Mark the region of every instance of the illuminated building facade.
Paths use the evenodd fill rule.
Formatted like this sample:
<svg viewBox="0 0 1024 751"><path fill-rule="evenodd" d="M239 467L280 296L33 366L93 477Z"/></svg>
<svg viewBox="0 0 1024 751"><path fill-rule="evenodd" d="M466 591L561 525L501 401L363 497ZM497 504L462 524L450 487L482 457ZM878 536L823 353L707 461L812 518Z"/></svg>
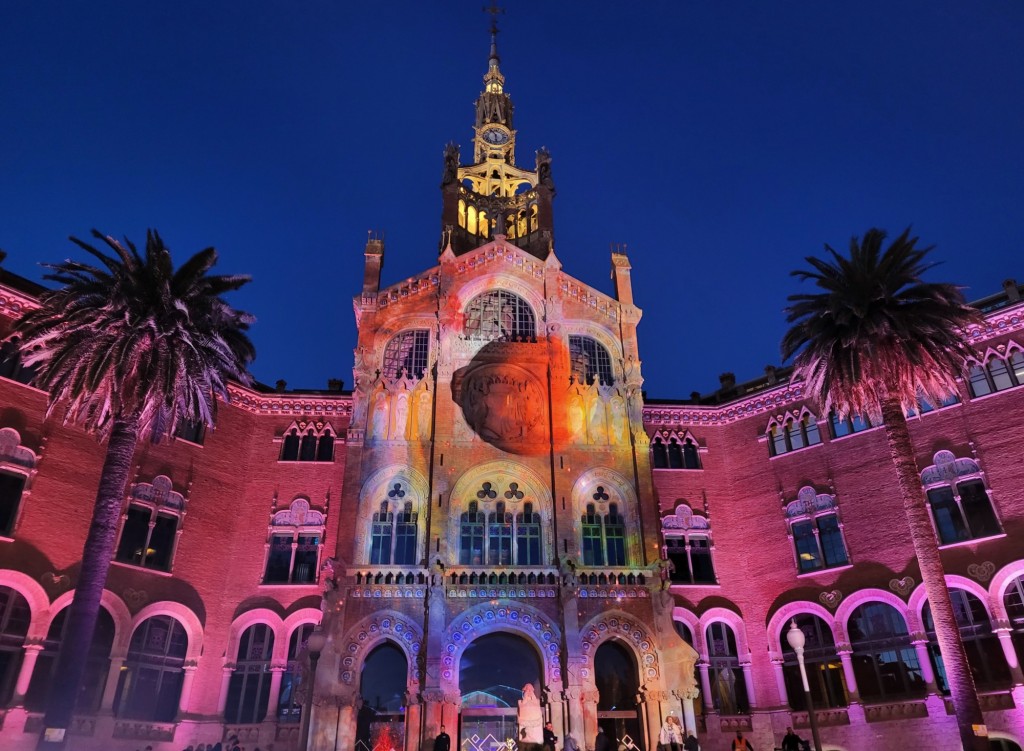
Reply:
<svg viewBox="0 0 1024 751"><path fill-rule="evenodd" d="M247 748L295 749L299 743L308 636L318 622L328 634L312 696L311 747L347 751L380 738L408 751L429 751L440 724L468 751L474 735L506 738L514 726L517 679L533 683L559 738L569 733L591 749L598 728L652 751L665 718L673 713L713 751L742 729L757 748L772 747L789 724L806 734L806 711L785 629L794 618L808 636L807 657L826 747L849 751L910 745L953 751L958 739L944 694L945 682L884 439L876 425L819 414L783 370L742 385L724 375L720 391L681 402L645 400L628 257L612 253L613 297L565 273L554 251L551 155L539 151L533 170L516 165L512 108L494 43L477 105L472 162L463 166L456 146L446 149L442 196L443 243L435 266L395 286L380 288L384 243L368 241L362 288L354 303L358 334L352 391L293 392L235 387L214 432L186 431L169 441L140 446L73 738L74 749L177 749L238 735ZM1024 738L1024 490L1017 415L1024 414L1024 306L1016 283L980 303L988 325L968 332L978 357L955 402L922 406L910 427L967 646L997 749L1018 751ZM33 748L102 463L103 448L83 432L45 417L45 400L8 346L0 362L0 745L12 749ZM39 288L0 271L0 308L5 326L34 301Z"/></svg>

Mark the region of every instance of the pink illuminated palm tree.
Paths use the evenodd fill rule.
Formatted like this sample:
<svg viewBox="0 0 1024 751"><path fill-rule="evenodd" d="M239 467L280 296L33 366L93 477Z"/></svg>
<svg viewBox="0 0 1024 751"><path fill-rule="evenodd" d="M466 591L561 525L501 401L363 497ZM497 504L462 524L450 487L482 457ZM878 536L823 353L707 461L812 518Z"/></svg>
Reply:
<svg viewBox="0 0 1024 751"><path fill-rule="evenodd" d="M832 260L806 257L812 269L792 272L800 279L813 281L822 292L790 295L786 321L792 325L782 340L783 358L795 357L795 377L802 378L825 411L834 410L841 416L856 414L882 419L912 541L931 608L964 750L981 751L988 749L987 738L976 736L972 727L983 723L981 707L950 600L935 532L932 526L906 419L906 409L917 408L922 397L935 405L956 391L956 378L964 373L966 359L973 354L964 337L967 326L983 321L981 314L966 304L958 286L921 281L924 273L934 265L924 261L931 247L919 249L908 228L883 251L886 232L871 228L860 241L852 238L848 258L826 245Z"/></svg>
<svg viewBox="0 0 1024 751"><path fill-rule="evenodd" d="M221 296L249 282L249 277L208 275L218 256L212 247L199 252L175 271L169 250L155 231L148 232L144 256L129 241L124 244L93 231L113 252L111 256L74 237L70 239L100 262L96 266L70 260L48 266L47 279L62 285L41 295L39 309L29 312L16 324L25 363L38 369L34 384L49 392L48 415L60 408L65 419L109 440L79 574L55 671L60 680L51 685L45 719L46 729L68 729L81 681L116 541L118 523L134 452L140 436L173 431L180 420L213 424L218 396L227 400L227 379L250 382L247 366L255 354L246 332L253 318L229 306Z"/></svg>

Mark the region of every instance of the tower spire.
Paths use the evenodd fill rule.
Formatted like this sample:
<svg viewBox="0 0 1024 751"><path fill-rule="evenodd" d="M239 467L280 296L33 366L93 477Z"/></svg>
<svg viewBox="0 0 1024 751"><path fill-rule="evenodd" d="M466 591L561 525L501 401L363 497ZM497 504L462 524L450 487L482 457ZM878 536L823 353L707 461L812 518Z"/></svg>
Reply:
<svg viewBox="0 0 1024 751"><path fill-rule="evenodd" d="M500 60L497 48L497 36L499 32L497 21L498 16L504 14L505 10L497 5L497 0L492 0L492 5L483 7L483 11L491 15L490 33L491 39L488 69L488 78L493 77L492 74L496 73L500 76L499 68Z"/></svg>

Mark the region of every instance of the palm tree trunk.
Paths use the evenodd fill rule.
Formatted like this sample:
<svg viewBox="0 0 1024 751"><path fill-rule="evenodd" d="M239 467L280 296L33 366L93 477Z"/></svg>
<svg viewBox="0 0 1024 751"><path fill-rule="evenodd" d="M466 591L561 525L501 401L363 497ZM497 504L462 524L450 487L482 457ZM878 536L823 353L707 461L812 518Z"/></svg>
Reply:
<svg viewBox="0 0 1024 751"><path fill-rule="evenodd" d="M67 729L70 724L91 644L105 585L117 538L118 523L139 431L138 420L132 417L115 419L109 440L88 534L83 551L81 569L69 611L65 635L61 643L54 674L59 677L50 687L44 725L46 729ZM67 741L46 741L45 731L38 748L54 749L64 747Z"/></svg>
<svg viewBox="0 0 1024 751"><path fill-rule="evenodd" d="M937 540L920 482L919 472L903 408L899 400L888 395L881 404L885 432L892 461L896 469L898 483L915 552L930 606L938 643L945 668L964 751L989 751L988 739L975 735L973 727L984 723L980 703L950 599Z"/></svg>

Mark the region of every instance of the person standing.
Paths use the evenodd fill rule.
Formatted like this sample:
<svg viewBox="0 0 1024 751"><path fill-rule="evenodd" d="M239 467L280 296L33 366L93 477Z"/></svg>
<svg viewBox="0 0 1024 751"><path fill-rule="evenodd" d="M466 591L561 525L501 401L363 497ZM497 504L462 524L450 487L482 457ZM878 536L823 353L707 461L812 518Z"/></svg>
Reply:
<svg viewBox="0 0 1024 751"><path fill-rule="evenodd" d="M434 744L433 751L450 751L450 736L446 733L444 725L441 725L438 734L435 739Z"/></svg>
<svg viewBox="0 0 1024 751"><path fill-rule="evenodd" d="M732 742L731 747L732 751L753 751L753 747L748 740L743 737L742 731L736 731L736 737Z"/></svg>
<svg viewBox="0 0 1024 751"><path fill-rule="evenodd" d="M782 751L800 751L802 742L802 739L793 731L792 727L787 727L785 736L783 737L781 745Z"/></svg>
<svg viewBox="0 0 1024 751"><path fill-rule="evenodd" d="M543 731L543 747L545 751L555 751L558 738L554 735L552 723L549 722L545 724Z"/></svg>
<svg viewBox="0 0 1024 751"><path fill-rule="evenodd" d="M665 751L680 751L682 744L682 739L681 728L676 723L675 716L669 716L665 720L659 734L659 746Z"/></svg>
<svg viewBox="0 0 1024 751"><path fill-rule="evenodd" d="M605 735L603 727L599 725L597 729L597 735L595 741L594 751L611 751L611 742L607 735Z"/></svg>
<svg viewBox="0 0 1024 751"><path fill-rule="evenodd" d="M684 751L700 751L699 743L692 731L689 731L683 745Z"/></svg>

